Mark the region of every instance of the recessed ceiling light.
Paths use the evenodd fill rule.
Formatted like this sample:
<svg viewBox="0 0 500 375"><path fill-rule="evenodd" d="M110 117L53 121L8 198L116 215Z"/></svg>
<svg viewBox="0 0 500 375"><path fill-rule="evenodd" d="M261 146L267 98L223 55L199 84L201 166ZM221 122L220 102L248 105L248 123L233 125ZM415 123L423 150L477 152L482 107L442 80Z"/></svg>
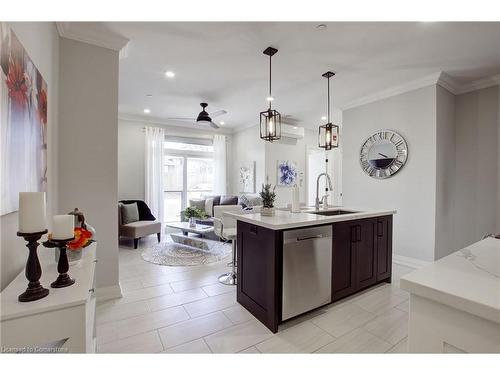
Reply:
<svg viewBox="0 0 500 375"><path fill-rule="evenodd" d="M151 110L146 108L145 110L144 108L143 112L146 114L150 114L151 112Z"/></svg>
<svg viewBox="0 0 500 375"><path fill-rule="evenodd" d="M320 30L325 30L327 27L327 25L325 24L318 24L316 27L316 29L322 31Z"/></svg>
<svg viewBox="0 0 500 375"><path fill-rule="evenodd" d="M297 129L299 127L295 126L294 125L293 129Z"/></svg>
<svg viewBox="0 0 500 375"><path fill-rule="evenodd" d="M265 99L268 101L273 101L274 99L274 98L270 96Z"/></svg>
<svg viewBox="0 0 500 375"><path fill-rule="evenodd" d="M224 121L220 121L219 123L220 125L224 125L226 123Z"/></svg>
<svg viewBox="0 0 500 375"><path fill-rule="evenodd" d="M326 116L322 116L321 119L322 120L327 120L327 117Z"/></svg>
<svg viewBox="0 0 500 375"><path fill-rule="evenodd" d="M175 75L175 73L171 71L168 71L165 73L166 77L171 78L173 78Z"/></svg>

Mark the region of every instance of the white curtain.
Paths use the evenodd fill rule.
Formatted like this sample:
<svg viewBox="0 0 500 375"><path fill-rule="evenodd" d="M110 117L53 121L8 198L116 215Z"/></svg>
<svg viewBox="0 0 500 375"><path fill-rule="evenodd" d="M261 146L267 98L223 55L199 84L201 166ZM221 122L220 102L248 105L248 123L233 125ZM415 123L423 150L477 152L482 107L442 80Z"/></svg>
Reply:
<svg viewBox="0 0 500 375"><path fill-rule="evenodd" d="M223 135L215 135L213 140L214 150L214 194L221 195L226 195L226 137Z"/></svg>
<svg viewBox="0 0 500 375"><path fill-rule="evenodd" d="M163 128L158 128L146 126L145 131L145 200L152 213L159 221L163 221L163 213L164 201L163 192L164 188L163 183L164 153L165 132Z"/></svg>

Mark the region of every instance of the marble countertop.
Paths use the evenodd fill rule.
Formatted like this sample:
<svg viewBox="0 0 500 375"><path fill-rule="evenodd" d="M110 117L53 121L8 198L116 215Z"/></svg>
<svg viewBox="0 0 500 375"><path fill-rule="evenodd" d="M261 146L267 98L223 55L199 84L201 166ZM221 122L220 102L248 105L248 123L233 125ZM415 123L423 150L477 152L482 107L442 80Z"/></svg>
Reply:
<svg viewBox="0 0 500 375"><path fill-rule="evenodd" d="M274 230L278 230L291 229L300 227L313 226L343 221L353 220L380 216L396 214L395 210L360 209L347 207L333 206L321 211L339 210L352 211L352 213L332 216L325 216L313 214L314 208L304 208L300 213L293 213L289 211L281 210L276 210L274 216L263 216L259 213L254 213L244 214L227 212L226 215L241 221L253 224Z"/></svg>
<svg viewBox="0 0 500 375"><path fill-rule="evenodd" d="M494 322L500 323L500 240L490 237L466 247L443 258L430 265L403 276L400 281L401 288L411 293L433 300Z"/></svg>

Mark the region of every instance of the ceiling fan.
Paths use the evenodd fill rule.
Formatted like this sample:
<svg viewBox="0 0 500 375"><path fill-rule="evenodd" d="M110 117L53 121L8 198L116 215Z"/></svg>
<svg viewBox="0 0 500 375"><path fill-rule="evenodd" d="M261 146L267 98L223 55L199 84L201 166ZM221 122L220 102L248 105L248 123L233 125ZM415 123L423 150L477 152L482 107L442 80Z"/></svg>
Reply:
<svg viewBox="0 0 500 375"><path fill-rule="evenodd" d="M210 114L204 109L209 105L206 103L200 103L201 108L202 106L202 111L198 114L197 118L189 118L185 117L175 118L168 118L169 120L182 121L195 122L202 125L208 125L216 129L220 128L217 124L212 121L212 119L218 116L223 115L228 112L224 110L219 110Z"/></svg>

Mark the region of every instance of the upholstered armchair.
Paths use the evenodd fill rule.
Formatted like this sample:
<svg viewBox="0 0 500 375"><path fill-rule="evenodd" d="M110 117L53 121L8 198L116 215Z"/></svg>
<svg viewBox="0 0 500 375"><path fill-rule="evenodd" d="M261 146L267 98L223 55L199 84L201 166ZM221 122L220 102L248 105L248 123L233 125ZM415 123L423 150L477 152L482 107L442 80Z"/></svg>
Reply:
<svg viewBox="0 0 500 375"><path fill-rule="evenodd" d="M138 200L129 200L125 201L120 201L118 205L118 228L119 236L130 238L134 239L134 249L137 249L138 245L139 239L156 233L159 243L161 240L161 222L156 220L156 219L152 214L145 202ZM139 220L125 224L123 223L122 216L122 204L130 204L133 203L137 203L139 212Z"/></svg>

